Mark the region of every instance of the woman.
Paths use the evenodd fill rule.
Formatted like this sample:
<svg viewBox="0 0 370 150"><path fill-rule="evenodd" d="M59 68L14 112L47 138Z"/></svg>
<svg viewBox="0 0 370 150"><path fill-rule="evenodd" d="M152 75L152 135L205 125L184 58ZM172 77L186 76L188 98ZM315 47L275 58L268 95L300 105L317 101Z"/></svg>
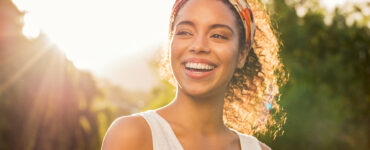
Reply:
<svg viewBox="0 0 370 150"><path fill-rule="evenodd" d="M135 149L174 150L182 149L189 150L244 150L271 149L255 138L239 131L250 134L266 132L269 125L279 124L272 117L272 108L275 113L280 110L274 98L278 93L277 80L280 74L276 75L276 71L282 71L280 62L278 58L278 43L270 27L269 20L264 10L258 2L254 0L252 5L259 9L257 15L262 18L257 25L256 40L254 40L255 24L251 8L245 0L177 0L173 8L170 28L170 50L169 55L165 61L165 71L169 65L177 88L174 101L165 107L119 118L110 127L105 137L102 148L104 150L130 150Z"/></svg>

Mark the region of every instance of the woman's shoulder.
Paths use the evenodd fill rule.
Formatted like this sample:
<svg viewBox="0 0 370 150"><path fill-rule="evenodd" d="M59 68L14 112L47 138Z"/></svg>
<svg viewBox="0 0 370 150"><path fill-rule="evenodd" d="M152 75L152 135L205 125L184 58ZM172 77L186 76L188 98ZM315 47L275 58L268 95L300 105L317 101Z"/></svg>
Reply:
<svg viewBox="0 0 370 150"><path fill-rule="evenodd" d="M151 149L152 146L151 141L151 135L150 128L146 123L145 119L142 117L138 115L131 115L129 116L123 116L118 118L114 121L113 122L109 128L104 138L102 149L103 150L128 149Z"/></svg>
<svg viewBox="0 0 370 150"><path fill-rule="evenodd" d="M244 139L249 140L255 143L261 147L261 150L271 150L271 148L264 143L260 141L255 137L251 135L246 134L236 131L239 135L241 135Z"/></svg>

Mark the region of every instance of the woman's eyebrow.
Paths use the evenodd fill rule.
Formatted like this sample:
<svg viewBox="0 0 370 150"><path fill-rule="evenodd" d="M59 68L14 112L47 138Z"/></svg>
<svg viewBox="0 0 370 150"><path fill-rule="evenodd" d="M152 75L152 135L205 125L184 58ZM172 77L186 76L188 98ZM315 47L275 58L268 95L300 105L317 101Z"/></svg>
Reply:
<svg viewBox="0 0 370 150"><path fill-rule="evenodd" d="M190 21L186 20L180 22L175 26L183 25L187 25L194 26L194 23Z"/></svg>
<svg viewBox="0 0 370 150"><path fill-rule="evenodd" d="M214 24L209 27L210 29L221 28L225 28L231 31L233 35L234 31L230 26L223 24ZM181 21L175 26L186 25L195 26L195 25L192 21L184 20L185 21Z"/></svg>
<svg viewBox="0 0 370 150"><path fill-rule="evenodd" d="M233 29L229 26L224 24L214 24L210 26L210 29L219 28L226 28L232 32L233 33L234 33Z"/></svg>

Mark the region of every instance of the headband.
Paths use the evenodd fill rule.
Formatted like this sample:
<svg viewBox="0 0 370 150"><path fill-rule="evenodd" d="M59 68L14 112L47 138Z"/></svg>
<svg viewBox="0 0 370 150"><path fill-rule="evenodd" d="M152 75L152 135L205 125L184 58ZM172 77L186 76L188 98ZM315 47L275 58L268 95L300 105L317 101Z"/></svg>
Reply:
<svg viewBox="0 0 370 150"><path fill-rule="evenodd" d="M255 24L253 14L250 6L247 1L248 0L228 0L229 3L232 4L232 5L238 13L243 23L244 29L245 29L246 43L251 47L249 47L251 50L254 40L255 28ZM178 12L180 7L188 0L176 0L176 1L173 7L171 16L170 25L171 23L170 27L172 28L174 20L175 17Z"/></svg>

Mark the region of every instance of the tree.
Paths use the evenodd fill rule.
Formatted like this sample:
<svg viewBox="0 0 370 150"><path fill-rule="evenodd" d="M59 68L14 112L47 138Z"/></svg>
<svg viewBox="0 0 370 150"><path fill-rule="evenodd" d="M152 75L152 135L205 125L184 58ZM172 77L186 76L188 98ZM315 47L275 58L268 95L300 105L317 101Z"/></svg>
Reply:
<svg viewBox="0 0 370 150"><path fill-rule="evenodd" d="M309 5L302 1L288 5L282 0L275 0L270 9L274 13L272 18L276 18L275 23L277 30L281 35L280 38L283 44L281 52L282 58L290 75L290 79L285 87L281 89L282 93L281 104L287 112L287 122L284 128L285 134L273 141L267 136L262 137L274 149L367 149L370 145L369 141L370 137L370 91L370 54L369 50L370 44L370 31L368 27L355 22L350 25L347 24L348 16L356 12L346 13L342 12L337 9L330 25L324 22L325 14L317 5L316 1L310 1ZM297 16L296 7L304 7L309 11L302 17Z"/></svg>

